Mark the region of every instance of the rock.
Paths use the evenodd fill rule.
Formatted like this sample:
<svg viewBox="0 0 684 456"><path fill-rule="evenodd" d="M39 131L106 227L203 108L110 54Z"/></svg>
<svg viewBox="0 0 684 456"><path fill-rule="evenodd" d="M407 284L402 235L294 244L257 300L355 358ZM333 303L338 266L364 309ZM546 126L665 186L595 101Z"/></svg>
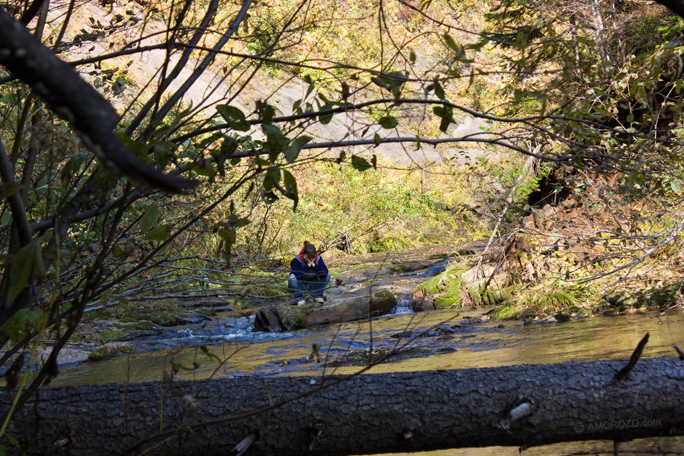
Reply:
<svg viewBox="0 0 684 456"><path fill-rule="evenodd" d="M371 316L383 315L390 312L397 305L397 301L396 297L393 293L388 290L382 290L372 295L370 306Z"/></svg>
<svg viewBox="0 0 684 456"><path fill-rule="evenodd" d="M287 330L292 330L304 328L307 326L307 311L305 307L283 305L279 308L281 319L281 325ZM311 304L315 306L315 303Z"/></svg>
<svg viewBox="0 0 684 456"><path fill-rule="evenodd" d="M485 284L493 274L494 274L488 286L495 288L503 288L507 286L511 283L511 279L510 274L497 269L495 265L487 264L483 264L479 269L475 267L463 273L461 277L465 282L466 288L477 288Z"/></svg>
<svg viewBox="0 0 684 456"><path fill-rule="evenodd" d="M570 315L564 312L559 312L555 314L554 317L557 321L557 322L561 322L561 323L570 321L571 317Z"/></svg>
<svg viewBox="0 0 684 456"><path fill-rule="evenodd" d="M413 312L419 312L431 310L435 310L436 308L434 301L434 296L429 296L425 295L423 289L418 289L413 295L412 306Z"/></svg>
<svg viewBox="0 0 684 456"><path fill-rule="evenodd" d="M281 332L285 330L285 326L281 323L281 319L278 305L274 305L258 310L255 316L254 331L270 332Z"/></svg>
<svg viewBox="0 0 684 456"><path fill-rule="evenodd" d="M184 316L180 317L176 320L178 325L182 325L202 323L202 322L211 320L211 317L203 314L196 313L192 313Z"/></svg>

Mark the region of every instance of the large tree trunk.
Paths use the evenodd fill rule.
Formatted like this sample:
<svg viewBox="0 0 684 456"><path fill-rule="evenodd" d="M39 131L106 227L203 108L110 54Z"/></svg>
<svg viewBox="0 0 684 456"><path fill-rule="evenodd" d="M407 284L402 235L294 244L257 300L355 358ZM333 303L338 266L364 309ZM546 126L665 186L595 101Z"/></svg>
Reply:
<svg viewBox="0 0 684 456"><path fill-rule="evenodd" d="M571 363L479 369L358 375L354 377L280 377L240 378L169 384L149 383L122 385L114 384L79 387L46 387L39 391L40 399L27 405L13 423L9 434L27 444L27 454L115 455L140 453L145 449L153 449L147 454L226 455L242 440L252 434L257 438L245 455L340 455L498 445L535 445L587 439L623 440L641 437L684 434L684 362L674 358L642 359L625 379L615 382L614 377L626 362Z"/></svg>

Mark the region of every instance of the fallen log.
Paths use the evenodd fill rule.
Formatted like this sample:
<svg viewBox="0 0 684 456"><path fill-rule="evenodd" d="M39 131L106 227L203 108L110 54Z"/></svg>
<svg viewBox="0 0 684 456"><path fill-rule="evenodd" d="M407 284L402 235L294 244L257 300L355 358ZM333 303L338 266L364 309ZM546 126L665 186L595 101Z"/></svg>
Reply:
<svg viewBox="0 0 684 456"><path fill-rule="evenodd" d="M22 445L27 454L115 455L142 454L225 455L251 445L244 455L336 455L418 451L498 445L537 445L568 441L603 439L620 440L657 436L684 435L684 363L677 358L642 359L620 380L615 375L624 368L626 362L612 361L511 366L497 368L356 375L349 377L243 377L192 382L113 384L72 387L44 387L13 420L8 433ZM6 393L0 406L6 413L8 406Z"/></svg>

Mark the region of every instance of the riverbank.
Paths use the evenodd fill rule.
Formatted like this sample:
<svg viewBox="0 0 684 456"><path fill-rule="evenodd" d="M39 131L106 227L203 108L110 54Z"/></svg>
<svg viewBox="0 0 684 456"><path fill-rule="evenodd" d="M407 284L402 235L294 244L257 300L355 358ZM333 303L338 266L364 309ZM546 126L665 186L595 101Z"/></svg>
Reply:
<svg viewBox="0 0 684 456"><path fill-rule="evenodd" d="M247 296L239 300L232 296L187 300L151 300L131 301L127 304L114 306L86 314L81 325L59 356L59 364L93 361L128 353L140 353L177 347L186 344L192 345L200 341L207 343L217 343L228 333L253 331L255 313L277 302L288 302L289 296L271 296ZM451 260L473 254L478 244L466 245L445 245L352 256L338 256L327 260L334 281L327 293L331 300L357 295L359 291L370 287L390 291L396 298L412 293L418 285L446 267ZM51 341L47 340L39 348L39 356L47 355L51 348ZM276 272L284 283L288 271L282 267L282 271Z"/></svg>
<svg viewBox="0 0 684 456"><path fill-rule="evenodd" d="M600 301L601 294L588 295L597 284L590 284L572 294L556 285L544 290L541 284L511 285L497 288L495 281L488 293L481 294L487 301L475 307L471 295L478 285L468 274L483 243L472 243L465 245L448 245L354 256L331 258L328 262L336 283L328 290L329 302L341 301L364 290L385 290L400 300L401 312L428 311L453 308L458 312L471 309L478 321L518 322L524 325L563 323L572 320L658 311L677 307L677 301L665 298L666 294L652 293L660 299L650 303L644 300L626 301ZM138 301L133 306L117 307L86 315L84 322L60 354L59 364L67 364L100 360L121 355L138 354L202 344L216 345L225 341L248 337L256 341L275 339L278 335L254 333L256 314L288 296L250 298L241 302L217 298L179 301ZM51 343L48 339L38 348L39 357L49 354ZM523 298L535 292L538 298L524 302ZM354 319L343 316L336 322ZM451 330L447 328L442 335L447 337ZM411 356L424 356L419 350ZM492 270L485 265L483 272ZM391 308L382 313L393 313ZM350 354L351 361L358 355ZM384 356L381 351L374 356Z"/></svg>

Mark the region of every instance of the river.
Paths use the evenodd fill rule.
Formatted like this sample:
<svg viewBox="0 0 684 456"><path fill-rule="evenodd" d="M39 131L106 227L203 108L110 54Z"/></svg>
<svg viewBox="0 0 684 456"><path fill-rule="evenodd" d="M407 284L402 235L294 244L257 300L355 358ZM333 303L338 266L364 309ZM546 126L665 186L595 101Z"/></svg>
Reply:
<svg viewBox="0 0 684 456"><path fill-rule="evenodd" d="M366 322L354 322L277 334L250 332L251 319L227 319L225 328L236 331L223 333L223 343L189 333L184 340L188 345L144 354L125 356L97 362L63 366L55 384L72 385L125 381L135 382L160 380L173 364L183 368L177 375L178 379L199 380L211 377L228 378L241 375L349 374L372 359L395 352L388 360L373 367L370 372L415 371L437 369L456 369L578 361L627 359L647 331L650 335L643 357L676 356L672 343L684 348L684 313L678 309L663 315L653 312L607 317L586 318L564 323L525 324L519 321L495 321L488 318L488 309L480 308L466 311L446 310L416 314L404 313L376 318ZM318 347L318 360L313 352L314 344Z"/></svg>
<svg viewBox="0 0 684 456"><path fill-rule="evenodd" d="M234 318L230 313L214 318L219 324L210 329L202 325L188 325L155 340L146 341L148 353L130 355L97 362L62 366L54 385L76 385L97 383L158 381L172 371L177 379L194 380L243 376L350 374L370 362L377 362L368 373L493 367L510 365L622 359L627 360L646 332L651 336L642 357L676 356L673 343L684 348L684 310L676 309L662 315L653 311L607 317L587 317L564 323L541 323L527 324L521 321L496 321L489 318L490 308L435 311L415 314L408 309L402 299L393 314L360 322L353 322L282 333L256 333L252 331L253 317ZM613 454L613 442L576 442L528 449L524 454L537 455L578 454ZM684 448L684 440L677 438L649 439L622 444L620 454L672 453ZM414 454L429 456L464 455L518 455L518 448L489 447Z"/></svg>

